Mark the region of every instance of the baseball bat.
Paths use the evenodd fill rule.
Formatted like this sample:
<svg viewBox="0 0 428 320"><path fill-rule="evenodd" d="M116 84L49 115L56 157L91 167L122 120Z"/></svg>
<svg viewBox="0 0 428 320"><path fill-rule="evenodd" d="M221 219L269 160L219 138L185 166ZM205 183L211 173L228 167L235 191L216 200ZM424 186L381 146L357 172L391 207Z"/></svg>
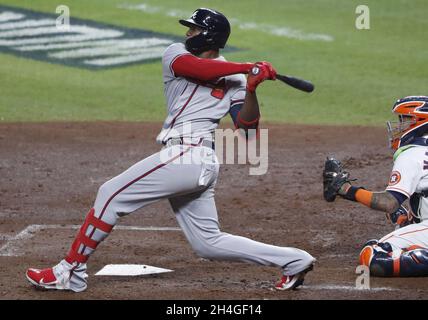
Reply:
<svg viewBox="0 0 428 320"><path fill-rule="evenodd" d="M312 92L314 89L314 85L310 82L309 81L290 76L278 74L277 73L276 78L279 80L295 88L305 92Z"/></svg>

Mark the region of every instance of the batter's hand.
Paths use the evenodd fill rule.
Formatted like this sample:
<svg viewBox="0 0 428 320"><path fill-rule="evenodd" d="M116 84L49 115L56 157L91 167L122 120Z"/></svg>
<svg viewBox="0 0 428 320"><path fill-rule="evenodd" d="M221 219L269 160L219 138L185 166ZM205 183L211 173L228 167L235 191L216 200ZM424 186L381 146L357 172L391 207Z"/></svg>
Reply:
<svg viewBox="0 0 428 320"><path fill-rule="evenodd" d="M261 61L263 62L256 62L249 72L247 79L247 90L253 93L254 93L258 85L265 80L275 80L277 72L269 62Z"/></svg>

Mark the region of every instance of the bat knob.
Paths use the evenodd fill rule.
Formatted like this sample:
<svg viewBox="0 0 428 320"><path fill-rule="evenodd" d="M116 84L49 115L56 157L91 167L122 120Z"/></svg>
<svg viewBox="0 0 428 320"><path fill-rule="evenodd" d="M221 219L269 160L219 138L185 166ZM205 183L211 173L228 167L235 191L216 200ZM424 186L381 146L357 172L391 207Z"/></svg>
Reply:
<svg viewBox="0 0 428 320"><path fill-rule="evenodd" d="M256 66L254 66L251 70L252 75L255 75L259 74L260 70L260 68Z"/></svg>

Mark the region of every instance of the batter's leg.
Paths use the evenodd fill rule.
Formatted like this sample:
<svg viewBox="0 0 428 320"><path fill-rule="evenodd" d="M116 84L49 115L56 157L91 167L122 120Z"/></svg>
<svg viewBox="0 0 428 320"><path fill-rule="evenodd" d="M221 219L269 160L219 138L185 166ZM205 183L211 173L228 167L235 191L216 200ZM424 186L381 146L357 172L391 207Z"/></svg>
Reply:
<svg viewBox="0 0 428 320"><path fill-rule="evenodd" d="M175 146L169 158L164 155L161 157L160 153L155 154L137 163L121 174L105 183L99 188L94 206L89 212L73 243L67 256L56 267L41 270L37 269L29 269L26 274L29 281L37 286L49 289L64 289L78 292L86 289L86 263L89 257L95 250L99 243L107 237L116 224L119 217L130 213L142 207L159 200L174 195L189 193L203 188L199 182L201 174L201 165L190 161L193 151L192 147L184 146Z"/></svg>
<svg viewBox="0 0 428 320"><path fill-rule="evenodd" d="M179 224L192 247L198 255L204 258L216 260L225 260L247 262L261 265L281 267L285 276L292 276L310 268L315 260L309 253L300 249L289 247L283 247L271 245L255 241L247 238L226 233L220 231L216 207L214 199L214 189L211 187L206 190L178 197L170 198L170 202Z"/></svg>

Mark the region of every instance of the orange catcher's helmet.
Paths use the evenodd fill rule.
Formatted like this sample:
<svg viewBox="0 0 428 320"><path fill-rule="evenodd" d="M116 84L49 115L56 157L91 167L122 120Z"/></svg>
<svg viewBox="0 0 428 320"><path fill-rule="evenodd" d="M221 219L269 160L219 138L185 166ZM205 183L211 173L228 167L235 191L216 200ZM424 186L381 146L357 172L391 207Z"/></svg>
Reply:
<svg viewBox="0 0 428 320"><path fill-rule="evenodd" d="M428 134L428 96L410 96L397 100L392 108L392 112L398 116L398 121L388 121L387 124L390 146L393 150L397 150L400 147L414 143L416 138L423 136L424 134Z"/></svg>

